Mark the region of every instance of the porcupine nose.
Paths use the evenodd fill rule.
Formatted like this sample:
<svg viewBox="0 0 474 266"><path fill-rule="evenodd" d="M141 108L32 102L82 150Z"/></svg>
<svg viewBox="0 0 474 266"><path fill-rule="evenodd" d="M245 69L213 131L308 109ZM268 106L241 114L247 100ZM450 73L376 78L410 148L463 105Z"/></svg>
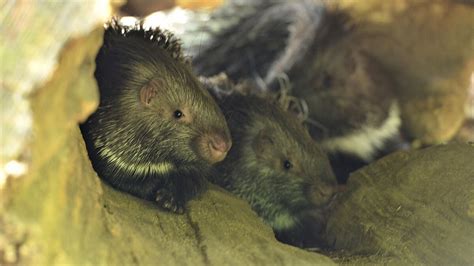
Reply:
<svg viewBox="0 0 474 266"><path fill-rule="evenodd" d="M216 163L223 160L226 156L232 145L232 143L230 139L225 138L220 135L216 134L217 135L212 135L209 139L210 163Z"/></svg>

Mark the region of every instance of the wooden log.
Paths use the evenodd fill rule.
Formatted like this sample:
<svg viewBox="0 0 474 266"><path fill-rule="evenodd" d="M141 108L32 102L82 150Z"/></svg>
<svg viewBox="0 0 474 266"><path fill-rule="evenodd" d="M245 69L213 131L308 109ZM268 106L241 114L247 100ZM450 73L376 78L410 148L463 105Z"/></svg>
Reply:
<svg viewBox="0 0 474 266"><path fill-rule="evenodd" d="M348 190L336 205L336 209L331 215L326 232L326 239L339 251L332 255L338 260L355 263L370 262L390 262L408 265L420 264L435 265L472 265L474 261L474 171L474 144L456 144L440 145L421 150L406 152L399 152L388 156L358 171L351 176L348 183Z"/></svg>

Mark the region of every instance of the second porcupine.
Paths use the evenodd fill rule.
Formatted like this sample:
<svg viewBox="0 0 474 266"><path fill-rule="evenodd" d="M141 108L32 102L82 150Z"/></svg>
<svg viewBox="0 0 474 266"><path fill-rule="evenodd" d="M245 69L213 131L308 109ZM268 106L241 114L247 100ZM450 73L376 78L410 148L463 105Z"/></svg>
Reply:
<svg viewBox="0 0 474 266"><path fill-rule="evenodd" d="M306 230L304 222L308 220L314 222L320 222L307 219L317 213L323 211L334 195L336 187L336 179L331 169L328 158L321 148L310 136L300 121L291 114L285 111L272 100L261 95L243 94L239 92L233 92L230 84L231 91L221 91L210 83L205 83L217 97L220 106L227 120L233 140L233 146L224 160L216 164L216 169L219 173L218 178L211 180L249 202L251 206L264 221L272 227L280 240L291 244L302 245L299 232ZM253 91L244 87L238 88L243 91Z"/></svg>
<svg viewBox="0 0 474 266"><path fill-rule="evenodd" d="M157 29L145 29L142 21L130 26L122 25L117 19L113 19L105 29L104 42L96 59L97 68L95 73L100 92L100 103L98 109L81 127L88 151L94 168L100 177L116 188L142 198L155 201L164 208L176 212L182 212L186 202L204 190L207 178L212 172L211 165L223 159L231 145L230 135L224 118L216 103L193 74L190 67L183 58L178 40L171 34Z"/></svg>

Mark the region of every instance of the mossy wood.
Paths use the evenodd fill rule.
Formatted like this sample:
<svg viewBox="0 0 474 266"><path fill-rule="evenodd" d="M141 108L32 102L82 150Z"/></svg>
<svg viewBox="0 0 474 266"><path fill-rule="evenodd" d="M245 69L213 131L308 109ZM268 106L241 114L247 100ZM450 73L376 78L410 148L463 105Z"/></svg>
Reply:
<svg viewBox="0 0 474 266"><path fill-rule="evenodd" d="M474 263L474 195L474 144L465 144L456 143L447 145L440 145L417 151L394 153L354 173L349 179L348 190L338 203L329 220L326 232L326 239L340 252L334 256L342 261L352 261L346 257L351 257L355 260L402 263L406 264L451 265L469 265Z"/></svg>

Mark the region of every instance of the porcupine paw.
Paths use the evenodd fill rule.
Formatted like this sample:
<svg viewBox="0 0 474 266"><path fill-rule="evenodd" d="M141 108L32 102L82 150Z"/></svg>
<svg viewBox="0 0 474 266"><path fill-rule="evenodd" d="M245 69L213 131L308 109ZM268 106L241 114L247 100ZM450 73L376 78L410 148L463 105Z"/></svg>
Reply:
<svg viewBox="0 0 474 266"><path fill-rule="evenodd" d="M184 203L178 201L176 198L169 190L165 189L159 189L156 193L155 201L164 209L172 212L181 214L184 213Z"/></svg>

